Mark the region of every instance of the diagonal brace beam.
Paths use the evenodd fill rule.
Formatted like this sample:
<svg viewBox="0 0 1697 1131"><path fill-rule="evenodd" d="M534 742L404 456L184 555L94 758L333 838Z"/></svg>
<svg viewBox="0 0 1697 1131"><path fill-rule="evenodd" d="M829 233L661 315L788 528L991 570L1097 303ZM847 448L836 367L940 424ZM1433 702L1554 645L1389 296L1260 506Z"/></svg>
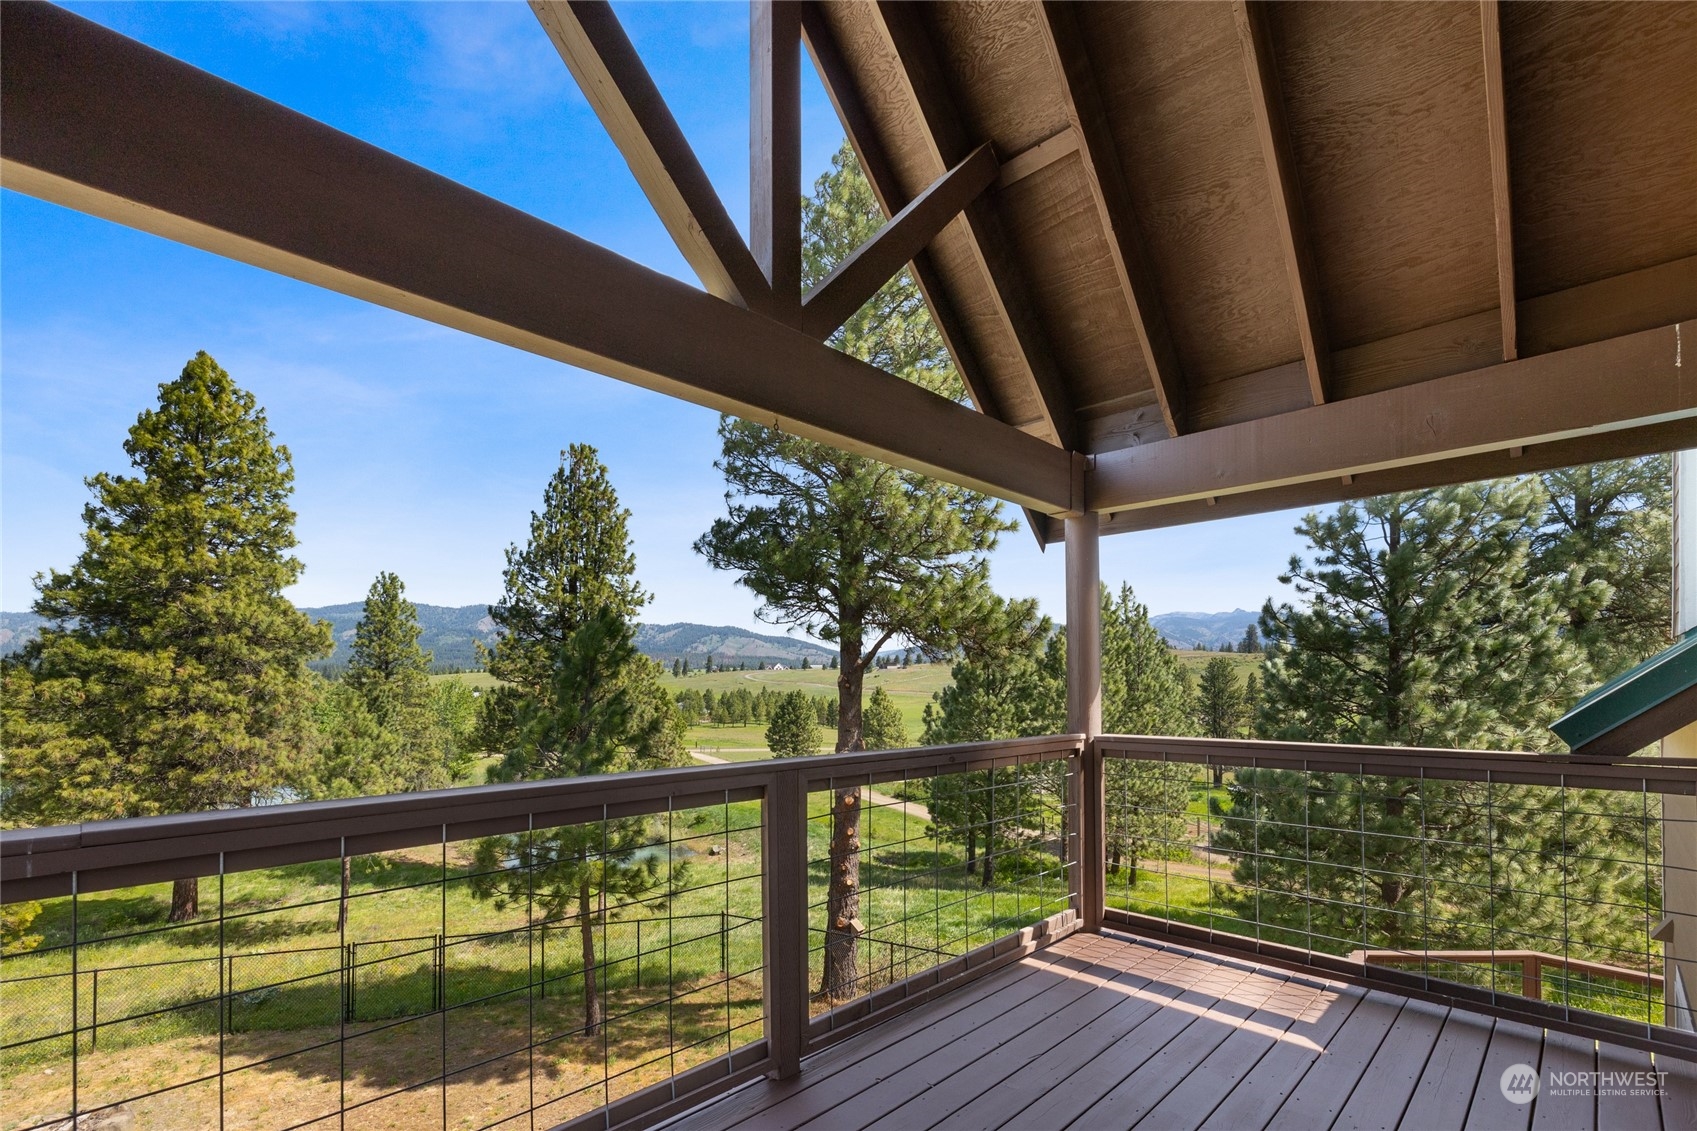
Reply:
<svg viewBox="0 0 1697 1131"><path fill-rule="evenodd" d="M710 294L760 312L770 312L772 291L762 270L739 233L661 95L608 4L601 0L531 0L531 7L679 249Z"/></svg>
<svg viewBox="0 0 1697 1131"><path fill-rule="evenodd" d="M767 318L751 313L47 3L0 5L0 100L7 116L0 137L0 185L538 354L921 472L1050 514L1076 508L1069 453L861 362Z"/></svg>
<svg viewBox="0 0 1697 1131"><path fill-rule="evenodd" d="M990 146L986 143L941 177L893 217L810 291L804 302L801 328L812 336L825 339L864 306L867 301L921 251L976 198L997 179L998 165Z"/></svg>

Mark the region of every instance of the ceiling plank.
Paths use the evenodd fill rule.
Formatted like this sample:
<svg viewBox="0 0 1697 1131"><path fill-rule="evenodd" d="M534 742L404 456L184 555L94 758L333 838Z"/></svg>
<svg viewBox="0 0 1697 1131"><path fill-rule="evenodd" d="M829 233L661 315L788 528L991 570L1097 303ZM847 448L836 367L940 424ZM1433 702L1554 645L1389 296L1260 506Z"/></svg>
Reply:
<svg viewBox="0 0 1697 1131"><path fill-rule="evenodd" d="M1155 274L1144 248L1129 187L1073 4L1044 0L1042 22L1046 46L1063 85L1068 115L1078 139L1078 149L1109 251L1165 424L1171 435L1186 431L1188 409L1184 377L1170 333Z"/></svg>
<svg viewBox="0 0 1697 1131"><path fill-rule="evenodd" d="M917 255L982 192L997 180L998 166L990 146L982 145L907 205L809 292L803 304L800 326L807 333L823 340L863 307L867 301Z"/></svg>
<svg viewBox="0 0 1697 1131"><path fill-rule="evenodd" d="M1267 8L1258 0L1234 0L1233 10L1254 110L1255 128L1264 159L1289 282L1290 293L1302 346L1312 404L1319 405L1327 401L1331 352L1320 302L1321 291L1301 197L1300 186L1289 136Z"/></svg>
<svg viewBox="0 0 1697 1131"><path fill-rule="evenodd" d="M1502 49L1497 0L1480 0L1488 135L1489 141L1501 320L1503 361L1513 361L1519 356L1507 132Z"/></svg>
<svg viewBox="0 0 1697 1131"><path fill-rule="evenodd" d="M801 303L800 12L796 0L750 0L750 239L752 252L771 288L774 316L795 325Z"/></svg>
<svg viewBox="0 0 1697 1131"><path fill-rule="evenodd" d="M969 246L986 283L986 296L1015 341L1025 376L1043 413L1045 425L1060 446L1075 450L1081 442L1081 431L1067 386L1054 360L1055 352L1022 283L1022 275L989 197L979 197L964 211ZM924 23L923 5L882 0L871 6L875 22L899 66L895 68L918 114L936 171L940 173L966 157L974 147L942 78L944 72Z"/></svg>
<svg viewBox="0 0 1697 1131"><path fill-rule="evenodd" d="M1089 508L1110 512L1336 478L1557 441L1697 416L1697 382L1682 380L1680 326L1673 325L1145 445L1098 455Z"/></svg>
<svg viewBox="0 0 1697 1131"><path fill-rule="evenodd" d="M7 117L0 138L0 185L522 349L957 483L1048 513L1064 513L1076 506L1069 453L697 289L52 5L0 5L0 96Z"/></svg>
<svg viewBox="0 0 1697 1131"><path fill-rule="evenodd" d="M531 7L679 249L709 293L748 308L767 313L771 306L771 291L765 275L751 253L609 5L601 0L531 0Z"/></svg>

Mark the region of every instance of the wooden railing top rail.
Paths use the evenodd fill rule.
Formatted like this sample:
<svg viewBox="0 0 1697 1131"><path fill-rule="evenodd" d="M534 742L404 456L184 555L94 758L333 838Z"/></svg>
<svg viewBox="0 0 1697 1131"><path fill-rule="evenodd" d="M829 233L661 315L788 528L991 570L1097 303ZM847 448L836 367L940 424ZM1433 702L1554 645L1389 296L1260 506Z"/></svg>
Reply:
<svg viewBox="0 0 1697 1131"><path fill-rule="evenodd" d="M1600 789L1628 789L1673 794L1697 794L1697 760L1648 758L1597 759L1564 755L1515 752L1270 741L1255 739L1188 738L1138 735L1103 735L1096 740L1097 749L1106 756L1232 767L1247 767L1451 780L1463 780Z"/></svg>
<svg viewBox="0 0 1697 1131"><path fill-rule="evenodd" d="M74 874L77 889L85 891L382 851L525 830L762 797L777 775L797 775L807 787L853 779L872 783L1004 765L1011 759L1062 758L1082 751L1083 736L1072 735L738 763L727 763L534 782L479 786L414 793L0 831L0 899L7 903L71 893Z"/></svg>
<svg viewBox="0 0 1697 1131"><path fill-rule="evenodd" d="M1383 966L1423 966L1429 964L1492 965L1531 964L1543 969L1559 970L1655 988L1663 987L1664 975L1643 969L1637 969L1531 950L1356 950L1347 955L1348 961Z"/></svg>

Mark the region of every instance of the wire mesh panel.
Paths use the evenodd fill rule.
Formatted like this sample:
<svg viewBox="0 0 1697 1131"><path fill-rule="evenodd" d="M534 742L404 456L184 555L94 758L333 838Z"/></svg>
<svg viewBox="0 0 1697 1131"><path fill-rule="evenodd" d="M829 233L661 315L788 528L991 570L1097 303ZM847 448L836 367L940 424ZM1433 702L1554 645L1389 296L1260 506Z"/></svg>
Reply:
<svg viewBox="0 0 1697 1131"><path fill-rule="evenodd" d="M1462 986L1653 1026L1664 1025L1661 941L1664 818L1661 792L1648 778L1524 773L1508 781L1460 766L1399 767L1399 773L1325 772L1240 764L1178 761L1111 750L1107 766L1108 906L1417 976L1431 986Z"/></svg>
<svg viewBox="0 0 1697 1131"><path fill-rule="evenodd" d="M908 978L1074 906L1069 862L1075 858L1076 824L1067 796L1067 759L1054 753L999 758L971 771L903 776L888 781L840 776L818 784L809 795L808 817L810 982L815 1015Z"/></svg>
<svg viewBox="0 0 1697 1131"><path fill-rule="evenodd" d="M746 789L677 807L666 795L598 818L553 822L541 814L508 815L495 822L513 829L356 856L203 876L194 913L172 922L173 884L95 891L42 901L33 949L0 957L0 1127L41 1127L78 1113L123 1109L142 1127L478 1128L514 1120L548 1126L745 1047L763 1035L761 802Z"/></svg>

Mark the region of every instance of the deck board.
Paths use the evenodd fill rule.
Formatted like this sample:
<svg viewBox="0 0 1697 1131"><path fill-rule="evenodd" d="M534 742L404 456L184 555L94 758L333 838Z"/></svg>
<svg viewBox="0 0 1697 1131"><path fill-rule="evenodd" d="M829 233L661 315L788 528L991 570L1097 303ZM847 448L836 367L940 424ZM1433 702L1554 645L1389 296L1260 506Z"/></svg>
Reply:
<svg viewBox="0 0 1697 1131"><path fill-rule="evenodd" d="M1697 1125L1697 1067L1523 1025L1184 947L1113 933L1073 935L1019 962L815 1053L795 1079L752 1083L665 1123L666 1131L728 1131L732 1128L822 1131L1059 1131L1063 1128L1143 1128L1147 1131L1249 1131L1274 1128L1535 1131L1669 1130ZM1499 1087L1502 1070L1512 1063L1575 1071L1669 1070L1664 1095L1540 1096L1531 1103L1509 1103Z"/></svg>

